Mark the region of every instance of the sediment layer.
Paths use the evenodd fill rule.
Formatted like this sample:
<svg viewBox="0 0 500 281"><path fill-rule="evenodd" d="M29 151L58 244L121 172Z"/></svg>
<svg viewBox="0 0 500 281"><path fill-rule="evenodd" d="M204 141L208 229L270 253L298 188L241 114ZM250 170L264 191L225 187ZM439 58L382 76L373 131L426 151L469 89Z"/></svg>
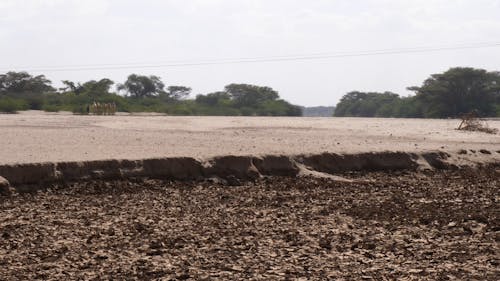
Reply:
<svg viewBox="0 0 500 281"><path fill-rule="evenodd" d="M500 163L500 153L494 152L487 154L483 153L477 158L470 154L465 158L462 152L454 155L444 152L437 151L418 154L403 152L375 152L355 154L344 154L326 153L310 155L297 155L291 156L277 155L253 156L222 156L203 160L187 157L163 158L136 160L107 160L72 162L19 164L7 165L0 165L0 176L6 179L12 186L35 185L57 182L71 182L91 180L110 180L143 177L179 180L196 180L215 177L226 179L250 180L265 176L295 176L307 174L331 174L352 171L380 171L403 170L432 169L457 169L463 167L490 164L496 165Z"/></svg>

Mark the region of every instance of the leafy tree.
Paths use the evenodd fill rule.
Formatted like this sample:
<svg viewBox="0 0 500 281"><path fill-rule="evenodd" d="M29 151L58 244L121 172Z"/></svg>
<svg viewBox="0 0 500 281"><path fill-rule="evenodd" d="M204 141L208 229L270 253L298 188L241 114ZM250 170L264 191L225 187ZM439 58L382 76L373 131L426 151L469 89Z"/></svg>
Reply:
<svg viewBox="0 0 500 281"><path fill-rule="evenodd" d="M64 93L71 92L76 94L77 95L78 95L84 91L84 87L79 83L75 84L74 82L67 80L62 80L61 82L66 86L58 89Z"/></svg>
<svg viewBox="0 0 500 281"><path fill-rule="evenodd" d="M421 101L417 100L416 96L410 96L408 97L403 97L398 100L394 105L393 110L393 117L410 118L421 118L423 117Z"/></svg>
<svg viewBox="0 0 500 281"><path fill-rule="evenodd" d="M482 116L497 116L500 105L500 73L487 71L482 69L464 68L457 67L440 74L435 74L426 80L421 87L413 87L407 88L416 92L416 96L406 97L400 97L392 93L374 93L350 92L341 99L335 111L334 116L391 117L417 117L436 118L457 117L465 113L476 111Z"/></svg>
<svg viewBox="0 0 500 281"><path fill-rule="evenodd" d="M46 93L56 91L51 85L51 80L46 79L44 75L33 76L25 72L8 72L5 74L0 74L0 97L10 97L16 99L22 99L22 104L26 104L28 109L41 109L43 104L43 95Z"/></svg>
<svg viewBox="0 0 500 281"><path fill-rule="evenodd" d="M257 114L261 116L302 116L302 110L300 107L292 105L289 103L281 99L277 100L268 100L262 103L261 105L257 110Z"/></svg>
<svg viewBox="0 0 500 281"><path fill-rule="evenodd" d="M44 75L33 76L25 72L8 72L5 74L0 74L0 95L19 96L26 93L35 94L42 94L48 92L54 91L54 89L51 85L51 80L46 79Z"/></svg>
<svg viewBox="0 0 500 281"><path fill-rule="evenodd" d="M176 101L187 98L190 94L192 89L190 87L180 86L169 86L167 89L166 94L168 97L169 98Z"/></svg>
<svg viewBox="0 0 500 281"><path fill-rule="evenodd" d="M221 91L223 92L218 92L210 93L206 95L197 95L196 98L196 102L202 104L212 106L220 105L224 104L228 106L231 101L231 97L229 93Z"/></svg>
<svg viewBox="0 0 500 281"><path fill-rule="evenodd" d="M94 98L101 96L106 95L110 93L111 87L114 83L111 79L103 78L98 81L92 80L88 81L83 84L79 83L75 83L67 80L63 80L62 83L67 86L60 89L66 93L70 92L76 95L84 94Z"/></svg>
<svg viewBox="0 0 500 281"><path fill-rule="evenodd" d="M390 92L378 93L374 92L364 93L366 92L353 91L343 96L339 103L337 105L333 116L343 116L366 117L394 117L394 108L399 99L398 95Z"/></svg>
<svg viewBox="0 0 500 281"><path fill-rule="evenodd" d="M158 96L160 94L164 94L165 92L164 90L165 86L159 77L151 75L152 76L145 76L134 74L130 74L124 84L119 84L118 89L119 91L123 90L131 96L135 98L142 98Z"/></svg>
<svg viewBox="0 0 500 281"><path fill-rule="evenodd" d="M196 104L203 106L202 109L203 110L197 114L220 115L267 116L301 116L302 112L301 108L293 105L279 98L278 93L271 88L245 84L231 84L225 87L225 91L216 92L205 95L197 95L195 100Z"/></svg>
<svg viewBox="0 0 500 281"><path fill-rule="evenodd" d="M278 100L279 96L278 92L269 87L264 87L246 84L230 84L225 87L225 91L229 94L234 102L235 106L240 107L256 107L266 101L273 100Z"/></svg>
<svg viewBox="0 0 500 281"><path fill-rule="evenodd" d="M106 95L110 93L111 88L114 83L112 80L105 78L98 81L93 80L86 82L82 85L83 89L83 92L92 97L97 97Z"/></svg>
<svg viewBox="0 0 500 281"><path fill-rule="evenodd" d="M87 114L86 107L92 102L115 103L119 111L134 112L162 112L174 115L212 115L225 116L244 115L253 116L257 115L268 116L301 116L301 109L279 98L278 93L271 88L245 84L233 84L226 86L224 91L200 95L193 99L188 98L191 92L191 88L183 86L170 86L166 88L160 78L155 76L130 75L125 82L116 88L127 93L128 97L121 96L111 92L114 82L109 79L91 80L84 83L62 80L63 86L57 93L50 85L50 81L42 75L34 77L24 72L10 72L0 76L0 111L7 112L13 112L29 109L42 109L46 111L71 111L78 114Z"/></svg>
<svg viewBox="0 0 500 281"><path fill-rule="evenodd" d="M447 117L457 117L465 113L475 110L482 116L496 116L496 107L499 103L500 97L500 72L489 72L483 69L465 68L457 67L440 74L434 74L424 82L421 87L410 87L409 89L416 92L416 96L422 105L424 117L444 118Z"/></svg>
<svg viewBox="0 0 500 281"><path fill-rule="evenodd" d="M285 116L302 116L303 114L303 112L301 107L296 105L292 105L287 102L289 105L288 111L287 109Z"/></svg>

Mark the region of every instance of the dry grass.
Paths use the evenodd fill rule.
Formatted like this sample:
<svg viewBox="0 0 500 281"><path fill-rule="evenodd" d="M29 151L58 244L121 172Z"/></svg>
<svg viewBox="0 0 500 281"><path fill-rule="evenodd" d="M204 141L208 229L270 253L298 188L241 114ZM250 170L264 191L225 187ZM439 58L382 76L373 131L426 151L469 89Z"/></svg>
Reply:
<svg viewBox="0 0 500 281"><path fill-rule="evenodd" d="M473 131L482 132L490 134L496 134L499 130L495 128L490 128L485 120L480 119L475 112L471 112L462 116L462 120L457 130Z"/></svg>

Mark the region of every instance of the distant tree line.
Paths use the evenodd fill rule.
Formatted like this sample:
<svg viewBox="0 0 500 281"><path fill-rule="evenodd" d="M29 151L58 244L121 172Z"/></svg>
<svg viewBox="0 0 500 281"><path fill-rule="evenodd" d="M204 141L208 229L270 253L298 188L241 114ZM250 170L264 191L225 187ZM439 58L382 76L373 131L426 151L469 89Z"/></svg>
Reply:
<svg viewBox="0 0 500 281"><path fill-rule="evenodd" d="M334 116L371 117L396 117L419 118L438 118L459 117L464 114L475 111L481 117L500 117L500 72L489 72L483 69L465 68L456 67L440 74L434 74L419 86L409 87L408 89L415 92L414 96L403 97L391 92L378 93L353 91L345 94L335 108Z"/></svg>
<svg viewBox="0 0 500 281"><path fill-rule="evenodd" d="M232 115L255 116L301 116L303 109L280 98L278 92L269 87L244 84L229 84L221 91L198 95L194 98L190 98L191 88L184 86L166 86L159 77L130 74L125 82L116 85L117 92L113 91L115 82L106 78L82 83L64 80L63 87L56 89L44 75L33 76L26 72L9 72L0 75L0 112L14 112L22 110L69 111L80 114L86 114L88 105L94 102L115 104L118 111L125 112L158 112L173 115ZM391 92L363 92L355 91L347 93L335 107L334 116L373 117L438 118L458 117L466 113L474 111L481 117L500 117L500 72L491 72L481 69L456 67L439 74L433 74L420 86L408 87L415 95L403 97Z"/></svg>
<svg viewBox="0 0 500 281"><path fill-rule="evenodd" d="M175 115L234 115L257 116L301 116L301 109L280 98L278 92L268 87L244 84L229 84L220 92L197 95L195 99L190 99L191 88L184 86L166 86L159 77L131 74L124 83L116 85L116 89L125 95L120 95L112 90L115 82L106 78L97 81L93 80L81 83L64 80L62 88L55 89L47 78L43 75L33 76L26 72L10 72L0 75L0 112L6 112L13 113L20 110L69 111L80 114L86 114L89 105L94 102L115 104L118 111L127 112L157 112Z"/></svg>

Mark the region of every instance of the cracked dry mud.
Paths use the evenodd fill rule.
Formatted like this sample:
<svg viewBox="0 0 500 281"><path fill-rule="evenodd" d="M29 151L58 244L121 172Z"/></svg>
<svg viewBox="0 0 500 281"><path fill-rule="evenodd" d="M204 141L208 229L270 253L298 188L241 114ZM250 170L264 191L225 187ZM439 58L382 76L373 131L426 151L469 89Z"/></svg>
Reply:
<svg viewBox="0 0 500 281"><path fill-rule="evenodd" d="M499 174L495 169L472 170L431 172L355 173L341 175L354 181L350 183L327 179L274 177L261 179L238 186L228 186L211 182L176 182L138 179L133 181L89 182L54 187L36 194L23 194L0 200L0 280L58 279L63 280L152 280L395 280L500 280L498 243L500 239Z"/></svg>

